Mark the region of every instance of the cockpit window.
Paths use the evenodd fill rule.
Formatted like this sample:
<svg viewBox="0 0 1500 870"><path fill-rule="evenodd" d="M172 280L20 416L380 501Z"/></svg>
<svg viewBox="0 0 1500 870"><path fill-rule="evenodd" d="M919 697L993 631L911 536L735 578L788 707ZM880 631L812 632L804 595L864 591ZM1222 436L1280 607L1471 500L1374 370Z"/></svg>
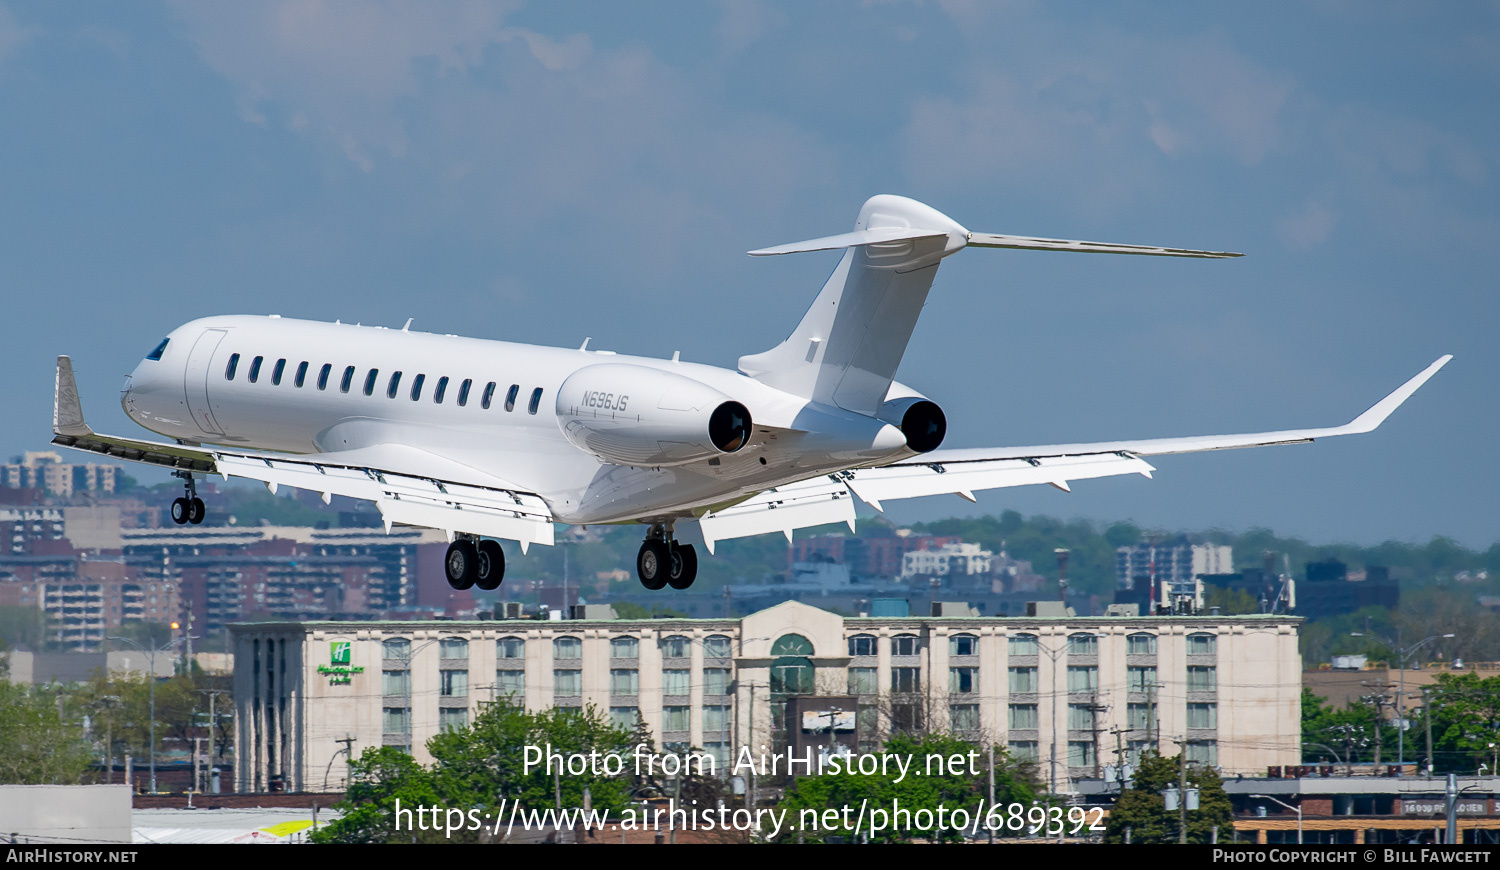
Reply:
<svg viewBox="0 0 1500 870"><path fill-rule="evenodd" d="M163 354L169 343L170 339L163 339L157 347L146 356L146 359L151 360L158 361L162 359Z"/></svg>

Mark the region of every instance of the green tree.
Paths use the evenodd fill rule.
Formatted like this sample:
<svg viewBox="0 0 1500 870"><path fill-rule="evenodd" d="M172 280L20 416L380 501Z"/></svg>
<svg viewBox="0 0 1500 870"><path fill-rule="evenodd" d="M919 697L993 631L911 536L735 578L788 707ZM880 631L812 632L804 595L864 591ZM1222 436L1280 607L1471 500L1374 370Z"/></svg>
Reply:
<svg viewBox="0 0 1500 870"><path fill-rule="evenodd" d="M1359 763L1375 762L1377 750L1382 762L1392 760L1397 743L1397 732L1378 705L1359 699L1344 708L1332 708L1325 704L1325 699L1304 688L1301 701L1302 760L1309 763L1329 761ZM1414 735L1408 733L1407 744L1411 744Z"/></svg>
<svg viewBox="0 0 1500 870"><path fill-rule="evenodd" d="M1181 756L1165 758L1153 753L1143 755L1135 773L1132 786L1121 794L1109 816L1105 837L1106 843L1124 843L1126 828L1130 829L1132 843L1178 843L1180 828L1179 811L1166 811L1163 790L1179 785ZM1189 764L1185 774L1188 784L1199 789L1199 808L1187 812L1188 843L1209 843L1213 827L1217 826L1223 835L1232 823L1232 806L1217 773L1210 767Z"/></svg>
<svg viewBox="0 0 1500 870"><path fill-rule="evenodd" d="M1482 677L1473 672L1461 674L1446 673L1438 676L1436 686L1429 692L1431 711L1423 711L1423 717L1430 714L1435 772L1473 772L1482 764L1493 766L1500 743L1500 676ZM1420 716L1407 736L1408 742L1423 739L1428 722Z"/></svg>
<svg viewBox="0 0 1500 870"><path fill-rule="evenodd" d="M17 686L0 680L0 784L77 784L83 782L92 762L92 751L79 717L65 713L61 691L50 688Z"/></svg>
<svg viewBox="0 0 1500 870"><path fill-rule="evenodd" d="M965 759L962 765L944 769L938 775L908 775L898 783L892 775L833 773L799 777L777 807L788 812L788 823L795 826L804 810L821 816L825 810L865 806L889 811L898 806L913 813L925 809L935 814L939 806L967 808L971 813L987 793L987 772L983 754L976 746L948 735L932 734L917 737L898 734L884 746L884 755L911 758L914 771L926 774L926 758L939 755L946 760L958 755ZM964 832L949 828L908 829L890 825L871 836L867 828L857 832L844 825L827 829L821 826L816 830L800 830L795 838L802 842L825 842L832 837L845 839L866 835L875 843L906 843L918 838L938 842L962 841ZM1037 796L1040 786L1031 778L1031 769L996 748L996 804L1022 803L1029 805ZM978 775L970 773L970 759L981 758L975 765Z"/></svg>
<svg viewBox="0 0 1500 870"><path fill-rule="evenodd" d="M342 817L310 835L314 843L360 844L375 843L430 843L453 842L442 831L422 830L414 811L419 807L434 807L443 803L434 783L433 774L404 752L393 747L370 747L350 764L350 783L344 800L335 806L342 811ZM459 840L473 839L475 835L465 830Z"/></svg>

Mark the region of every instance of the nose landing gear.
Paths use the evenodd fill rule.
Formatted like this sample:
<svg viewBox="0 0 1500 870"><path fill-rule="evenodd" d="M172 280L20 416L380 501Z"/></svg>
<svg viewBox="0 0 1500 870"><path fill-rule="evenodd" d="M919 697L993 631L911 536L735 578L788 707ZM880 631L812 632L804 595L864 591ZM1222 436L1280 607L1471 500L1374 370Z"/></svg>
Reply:
<svg viewBox="0 0 1500 870"><path fill-rule="evenodd" d="M677 590L687 590L695 581L697 570L697 559L695 549L691 544L680 544L671 538L669 530L663 524L655 524L638 552L637 563L638 576L644 588L654 591L661 589L668 585Z"/></svg>
<svg viewBox="0 0 1500 870"><path fill-rule="evenodd" d="M201 524L206 515L206 507L203 501L196 495L196 488L195 479L192 473L178 470L173 472L174 475L185 480L185 495L173 500L171 507L171 516L175 524Z"/></svg>

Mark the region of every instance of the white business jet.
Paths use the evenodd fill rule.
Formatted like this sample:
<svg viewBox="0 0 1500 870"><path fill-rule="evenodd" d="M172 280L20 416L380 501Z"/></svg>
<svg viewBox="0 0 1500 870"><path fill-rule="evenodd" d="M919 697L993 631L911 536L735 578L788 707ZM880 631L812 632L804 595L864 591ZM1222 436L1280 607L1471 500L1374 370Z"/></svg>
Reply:
<svg viewBox="0 0 1500 870"><path fill-rule="evenodd" d="M621 356L598 350L551 348L389 328L255 316L209 317L175 328L136 368L123 387L123 409L139 424L172 440L165 443L99 435L85 423L70 360L58 358L53 444L172 469L186 484L171 513L177 523L202 523L206 507L195 491L196 476L214 474L315 491L373 501L386 523L442 529L450 540L444 567L452 587L495 589L505 574L500 541L553 544L554 524L640 523L649 528L637 558L638 576L647 589L688 589L697 574L696 540L712 552L717 541L838 522L855 523L854 495L875 508L897 499L1024 485L1046 483L1067 491L1075 480L1155 471L1148 458L1166 454L1292 443L1371 431L1451 358L1444 356L1345 426L1236 435L980 449L940 449L947 425L940 406L893 379L942 259L968 247L1215 258L1240 254L974 233L923 203L885 194L866 201L851 233L749 252L755 256L842 249L842 259L790 337L769 351L739 358L737 371L681 361Z"/></svg>

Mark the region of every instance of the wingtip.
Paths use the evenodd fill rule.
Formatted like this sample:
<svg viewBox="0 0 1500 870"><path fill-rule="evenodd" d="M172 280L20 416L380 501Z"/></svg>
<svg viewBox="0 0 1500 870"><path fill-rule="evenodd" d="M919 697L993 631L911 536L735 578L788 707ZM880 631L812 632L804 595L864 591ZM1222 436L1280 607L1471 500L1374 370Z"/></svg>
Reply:
<svg viewBox="0 0 1500 870"><path fill-rule="evenodd" d="M1445 354L1348 424L1346 430L1351 433L1359 433L1372 431L1379 426L1400 406L1453 358L1452 354Z"/></svg>

